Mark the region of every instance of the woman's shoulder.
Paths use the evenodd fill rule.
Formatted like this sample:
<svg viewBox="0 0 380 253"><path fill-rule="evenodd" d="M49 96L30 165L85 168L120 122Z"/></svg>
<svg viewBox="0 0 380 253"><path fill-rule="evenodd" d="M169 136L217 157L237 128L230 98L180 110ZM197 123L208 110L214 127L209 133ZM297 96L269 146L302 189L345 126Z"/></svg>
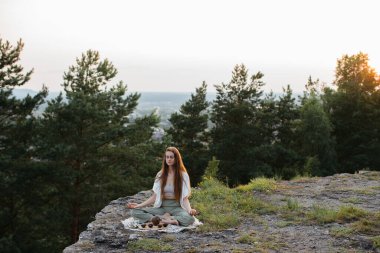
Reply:
<svg viewBox="0 0 380 253"><path fill-rule="evenodd" d="M182 174L182 175L185 180L189 180L189 176L187 172L183 171Z"/></svg>
<svg viewBox="0 0 380 253"><path fill-rule="evenodd" d="M156 175L155 178L155 182L159 182L161 178L162 173L161 169Z"/></svg>

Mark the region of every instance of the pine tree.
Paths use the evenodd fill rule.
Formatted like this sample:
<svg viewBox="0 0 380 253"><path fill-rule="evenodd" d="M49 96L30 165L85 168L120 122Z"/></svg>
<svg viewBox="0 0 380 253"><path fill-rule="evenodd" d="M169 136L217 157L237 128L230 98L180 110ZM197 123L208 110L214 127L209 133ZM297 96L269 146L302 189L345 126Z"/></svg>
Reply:
<svg viewBox="0 0 380 253"><path fill-rule="evenodd" d="M41 91L33 97L29 95L22 99L18 99L13 96L13 89L25 84L30 80L33 70L24 73L23 68L18 62L24 45L20 39L15 47L7 41L0 40L0 193L0 251L5 252L33 252L35 248L42 245L34 238L40 238L46 236L46 230L36 227L39 223L43 226L45 222L38 219L42 216L38 213L45 207L39 204L44 200L43 196L48 189L37 181L42 178L45 172L40 168L40 163L32 159L34 154L33 143L32 137L34 136L36 127L36 119L34 115L35 110L43 103L48 91L44 86ZM44 248L49 249L48 244ZM40 252L44 252L40 246Z"/></svg>
<svg viewBox="0 0 380 253"><path fill-rule="evenodd" d="M257 160L255 147L262 145L265 140L262 134L263 129L260 129L258 122L259 118L259 106L261 99L263 82L262 81L263 74L259 72L251 76L249 81L248 71L244 65L236 65L232 73L232 78L230 82L226 84L216 85L217 95L212 107L211 120L214 124L212 131L212 142L211 147L212 153L220 162L219 166L221 175L228 178L229 183L232 185L242 183L246 183L253 177L264 174L264 172L257 169Z"/></svg>
<svg viewBox="0 0 380 253"><path fill-rule="evenodd" d="M62 193L62 200L61 204L67 215L63 218L67 224L71 224L71 242L77 241L80 230L90 221L90 217L110 200L118 196L122 191L129 192L133 189L124 189L125 185L136 189L136 184L144 183L138 187L146 187L146 182L151 183L159 166L159 161L155 158L161 155L161 147L158 154L154 144L151 140L152 128L158 124L159 118L153 114L130 122L129 116L136 108L140 94L134 93L126 96L127 86L120 82L114 86L108 88L108 83L116 76L117 71L113 64L106 59L101 61L98 52L89 50L76 60L76 65L70 67L64 75L63 87L65 92L65 100L62 94L49 102L41 121L39 151L39 159L50 162L53 170L60 176L55 185Z"/></svg>
<svg viewBox="0 0 380 253"><path fill-rule="evenodd" d="M292 144L295 137L295 133L294 128L295 130L294 122L299 116L299 109L295 102L295 98L293 97L293 93L289 85L283 89L284 94L279 98L278 105L277 114L280 122L277 128L277 134L276 138L278 143L280 143L285 147L291 148L295 145Z"/></svg>
<svg viewBox="0 0 380 253"><path fill-rule="evenodd" d="M310 95L303 100L303 104L300 110L300 120L297 132L299 148L299 152L305 157L305 162L303 174L308 174L314 176L325 176L334 174L336 171L336 156L332 132L333 128L327 113L324 111L321 99L312 91L311 91Z"/></svg>
<svg viewBox="0 0 380 253"><path fill-rule="evenodd" d="M288 84L287 87L283 89L283 93L277 101L272 97L270 111L268 108L268 103L265 99L261 108L262 116L260 122L266 122L264 125L260 123L260 126L268 131L265 136L270 137L267 142L267 144L259 148L258 151L261 155L263 162L265 162L266 166L270 166L267 170L271 172L271 174L267 173L268 176L274 176L286 179L289 179L297 174L297 168L299 165L301 158L295 148L295 141L296 137L295 130L295 123L299 117L299 110L295 102L290 86Z"/></svg>
<svg viewBox="0 0 380 253"><path fill-rule="evenodd" d="M172 126L168 129L168 133L172 136L173 145L179 148L181 151L185 165L189 171L190 176L193 184L197 184L200 181L206 167L209 159L208 150L208 136L207 132L208 116L206 111L210 103L206 99L207 85L204 81L201 86L197 88L195 94L191 94L191 98L181 106L179 113L175 112L170 116L169 120Z"/></svg>
<svg viewBox="0 0 380 253"><path fill-rule="evenodd" d="M265 176L274 177L274 176L287 179L295 175L300 158L294 148L295 127L295 123L298 117L298 109L292 96L292 91L288 85L286 89L283 89L284 93L277 99L272 92L266 94L265 98L261 100L260 105L257 111L258 113L257 128L260 130L262 141L260 145L254 147L255 165L255 169Z"/></svg>
<svg viewBox="0 0 380 253"><path fill-rule="evenodd" d="M29 125L33 120L33 111L37 109L43 102L47 94L47 90L45 87L38 94L33 97L29 96L23 99L16 99L13 95L13 91L14 87L22 86L29 81L33 70L23 74L23 67L17 64L20 58L20 54L24 45L21 39L14 48L8 41L4 42L0 39L0 105L0 131L1 135L0 142L0 149L3 155L12 157L12 155L22 155L18 152L25 152L24 136L19 134L20 127L32 127ZM28 134L28 131L22 131L27 134Z"/></svg>

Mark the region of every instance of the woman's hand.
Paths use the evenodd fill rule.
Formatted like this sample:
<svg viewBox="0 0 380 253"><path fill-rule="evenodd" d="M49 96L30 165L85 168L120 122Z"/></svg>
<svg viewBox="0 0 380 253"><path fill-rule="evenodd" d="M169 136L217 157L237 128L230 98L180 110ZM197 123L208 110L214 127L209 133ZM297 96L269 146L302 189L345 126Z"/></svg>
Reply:
<svg viewBox="0 0 380 253"><path fill-rule="evenodd" d="M142 208L154 203L156 198L156 193L153 193L151 197L143 202L139 204L132 202L127 204L127 208L133 209L136 208Z"/></svg>
<svg viewBox="0 0 380 253"><path fill-rule="evenodd" d="M191 215L196 215L197 214L197 210L195 209L189 209L191 210L187 212Z"/></svg>
<svg viewBox="0 0 380 253"><path fill-rule="evenodd" d="M127 209L128 208L132 209L137 208L138 204L136 203L128 203L127 205Z"/></svg>

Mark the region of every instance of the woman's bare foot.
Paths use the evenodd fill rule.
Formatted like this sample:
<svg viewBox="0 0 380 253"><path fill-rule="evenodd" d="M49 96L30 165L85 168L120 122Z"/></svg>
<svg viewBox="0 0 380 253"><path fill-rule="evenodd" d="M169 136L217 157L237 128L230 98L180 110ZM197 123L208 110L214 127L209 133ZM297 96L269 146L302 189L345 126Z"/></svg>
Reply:
<svg viewBox="0 0 380 253"><path fill-rule="evenodd" d="M165 228L168 224L176 225L179 225L178 221L173 218L170 214L171 213L164 213L164 214L160 216L161 220L161 222Z"/></svg>
<svg viewBox="0 0 380 253"><path fill-rule="evenodd" d="M170 213L165 213L160 217L166 219L170 219L171 216Z"/></svg>
<svg viewBox="0 0 380 253"><path fill-rule="evenodd" d="M174 219L169 219L171 218L167 219L165 219L165 218L160 221L164 224L166 224L179 225L178 221Z"/></svg>

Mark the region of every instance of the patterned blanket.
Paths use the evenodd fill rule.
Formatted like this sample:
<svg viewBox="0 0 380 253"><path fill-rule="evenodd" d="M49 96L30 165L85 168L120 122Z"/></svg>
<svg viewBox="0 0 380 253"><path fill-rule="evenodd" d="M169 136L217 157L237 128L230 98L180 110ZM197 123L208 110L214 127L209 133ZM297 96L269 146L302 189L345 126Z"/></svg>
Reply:
<svg viewBox="0 0 380 253"><path fill-rule="evenodd" d="M165 227L158 228L156 225L151 228L147 226L143 228L139 223L138 220L137 220L132 217L131 217L121 221L124 226L125 229L136 231L150 231L155 230L161 232L172 233L176 233L180 232L184 230L189 230L194 229L198 226L203 225L202 221L201 223L195 216L195 221L192 225L188 226L187 227L174 225L170 224Z"/></svg>

